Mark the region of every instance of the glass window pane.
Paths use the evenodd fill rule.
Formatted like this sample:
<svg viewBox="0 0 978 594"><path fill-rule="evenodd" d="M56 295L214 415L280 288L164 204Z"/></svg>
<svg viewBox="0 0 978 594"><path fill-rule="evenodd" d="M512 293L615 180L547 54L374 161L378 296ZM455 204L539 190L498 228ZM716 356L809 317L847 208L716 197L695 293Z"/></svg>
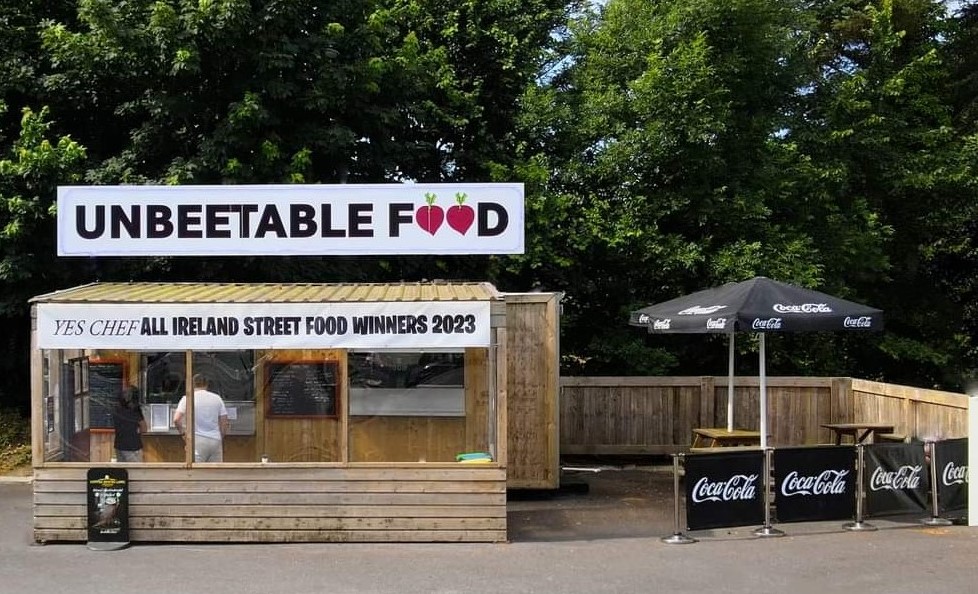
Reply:
<svg viewBox="0 0 978 594"><path fill-rule="evenodd" d="M475 451L488 451L488 393L486 379L484 349L469 349L468 353L460 351L374 351L370 352L352 351L348 353L350 436L350 461L393 462L454 462L459 454Z"/></svg>
<svg viewBox="0 0 978 594"><path fill-rule="evenodd" d="M258 460L255 442L255 386L254 353L250 351L193 352L193 374L202 378L206 385L198 387L195 411L199 411L194 437L196 461L250 462ZM184 443L175 424L180 410L180 416L186 415L185 405L181 407L188 385L185 352L149 352L140 354L144 401L143 409L148 425L146 461L181 462L185 460ZM227 426L224 438L220 439L221 411L225 413Z"/></svg>
<svg viewBox="0 0 978 594"><path fill-rule="evenodd" d="M85 427L84 408L84 393L76 389L81 384L76 382L76 372L82 368L76 362L81 353L74 351L70 352L62 350L43 350L41 359L47 362L46 369L47 374L45 412L47 431L44 443L44 460L49 461L70 462L72 461L87 462L91 459L89 430Z"/></svg>
<svg viewBox="0 0 978 594"><path fill-rule="evenodd" d="M344 462L342 443L343 388L341 363L339 351L267 351L257 369L261 378L264 417L263 456L270 462Z"/></svg>

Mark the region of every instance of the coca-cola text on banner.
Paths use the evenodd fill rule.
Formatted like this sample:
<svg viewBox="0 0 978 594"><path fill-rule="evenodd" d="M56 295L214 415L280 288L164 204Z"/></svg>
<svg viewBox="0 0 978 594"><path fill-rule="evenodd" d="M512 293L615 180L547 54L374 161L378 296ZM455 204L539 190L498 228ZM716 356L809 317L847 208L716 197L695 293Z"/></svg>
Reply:
<svg viewBox="0 0 978 594"><path fill-rule="evenodd" d="M694 530L759 524L764 521L764 485L763 481L764 455L761 450L754 452L741 452L691 455L686 457L685 467L686 515L688 530Z"/></svg>
<svg viewBox="0 0 978 594"><path fill-rule="evenodd" d="M865 446L865 465L864 474L867 516L923 512L928 506L929 474L926 464L923 443L881 443Z"/></svg>
<svg viewBox="0 0 978 594"><path fill-rule="evenodd" d="M786 522L849 519L855 515L856 467L856 451L854 446L821 446L817 447L777 448L773 453L775 496L778 522Z"/></svg>
<svg viewBox="0 0 978 594"><path fill-rule="evenodd" d="M968 438L959 438L935 442L930 464L936 464L938 500L939 510L942 515L951 512L967 511L968 502Z"/></svg>

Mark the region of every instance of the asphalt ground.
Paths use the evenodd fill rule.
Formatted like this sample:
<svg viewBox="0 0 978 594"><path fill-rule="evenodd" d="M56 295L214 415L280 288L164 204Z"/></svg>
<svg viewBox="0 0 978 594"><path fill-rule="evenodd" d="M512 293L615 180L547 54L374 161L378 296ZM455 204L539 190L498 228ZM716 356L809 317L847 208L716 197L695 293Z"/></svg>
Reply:
<svg viewBox="0 0 978 594"><path fill-rule="evenodd" d="M565 472L567 486L556 494L512 493L509 504L509 543L493 544L136 544L120 551L90 551L83 543L34 545L31 536L31 484L0 480L0 594L51 593L77 594L114 592L245 593L524 593L679 592L813 594L881 591L912 594L969 593L978 589L978 529L964 526L926 527L915 518L866 520L879 529L871 532L847 532L839 521L775 525L787 535L776 539L753 536L754 527L688 532L698 543L672 546L660 540L675 530L672 468L636 468Z"/></svg>

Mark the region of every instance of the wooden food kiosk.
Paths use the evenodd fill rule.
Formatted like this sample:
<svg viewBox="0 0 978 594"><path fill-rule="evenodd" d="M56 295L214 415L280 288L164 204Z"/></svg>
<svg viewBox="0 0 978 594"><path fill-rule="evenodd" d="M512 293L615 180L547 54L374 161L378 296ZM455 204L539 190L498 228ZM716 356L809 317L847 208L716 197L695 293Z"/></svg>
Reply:
<svg viewBox="0 0 978 594"><path fill-rule="evenodd" d="M294 542L299 541L506 541L507 435L507 339L507 299L486 283L316 284L98 283L39 296L32 300L32 423L34 471L34 537L37 542L86 540L86 472L92 468L126 468L129 478L129 527L132 541ZM230 422L221 463L198 463L173 426L173 414L181 397L193 404L192 375L204 375L225 401ZM143 463L114 462L113 409L120 394L128 389L136 392L149 431L142 436ZM556 449L532 464L548 467L529 481L553 481ZM556 394L556 362L543 381ZM547 444L557 438L544 433L538 438ZM469 458L458 455L475 451L485 455Z"/></svg>

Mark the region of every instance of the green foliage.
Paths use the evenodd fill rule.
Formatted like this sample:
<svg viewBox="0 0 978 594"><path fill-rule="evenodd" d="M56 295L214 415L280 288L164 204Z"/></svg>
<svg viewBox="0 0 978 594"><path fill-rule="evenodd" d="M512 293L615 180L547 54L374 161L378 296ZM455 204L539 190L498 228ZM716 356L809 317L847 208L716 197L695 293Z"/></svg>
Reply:
<svg viewBox="0 0 978 594"><path fill-rule="evenodd" d="M30 429L29 420L21 416L17 410L0 406L0 475L13 469L30 463L31 459L30 442Z"/></svg>
<svg viewBox="0 0 978 594"><path fill-rule="evenodd" d="M42 279L47 278L49 287L60 268L53 264L53 252L50 240L54 235L55 189L59 183L69 184L81 180L80 165L85 159L85 150L67 136L53 141L48 138L50 124L47 107L37 113L25 108L22 116L20 135L12 144L7 157L0 158L0 285L3 289L0 299L0 317L24 313L29 292L45 284Z"/></svg>
<svg viewBox="0 0 978 594"><path fill-rule="evenodd" d="M504 290L564 291L561 346L564 372L609 374L724 373L727 360L723 342L704 337L651 337L625 324L629 310L699 289L762 274L882 307L887 313L887 332L869 339L840 336L772 337L770 372L854 375L916 385L956 388L978 368L978 247L978 130L974 113L976 13L972 2L951 18L938 0L728 0L610 0L601 4L547 0L462 2L443 0L299 1L173 0L0 2L0 322L12 329L4 346L12 355L1 399L25 393L28 344L26 300L33 295L91 280L375 281L444 278L491 280ZM509 257L208 258L60 261L54 257L53 203L57 184L131 184L405 182L523 181L526 189L526 253ZM757 347L741 340L742 355Z"/></svg>
<svg viewBox="0 0 978 594"><path fill-rule="evenodd" d="M960 272L951 272L974 232L975 160L961 157L967 153L965 140L954 129L947 91L951 82L944 54L948 25L937 2L899 0L867 4L831 3L829 8L847 5L845 10L828 10L821 15L826 33L813 48L816 71L810 92L804 99L790 138L812 158L813 171L836 186L829 194L837 205L848 199L866 206L886 236L881 249L869 253L882 275L874 278L848 273L849 285L887 313L887 331L879 348L887 360L876 360L877 369L894 382L961 387L961 378L952 379L949 362L965 360L968 356L957 336L966 302L954 293L962 286ZM853 247L857 258L868 254L863 244L835 243L841 247ZM972 278L976 269L960 271Z"/></svg>
<svg viewBox="0 0 978 594"><path fill-rule="evenodd" d="M25 418L15 409L4 407L0 407L0 450L7 450L28 444L30 439L30 430L29 419Z"/></svg>
<svg viewBox="0 0 978 594"><path fill-rule="evenodd" d="M571 57L565 70L541 88L528 91L523 126L539 142L526 148L523 158L540 160L553 174L541 192L546 208L545 229L530 229L547 237L545 251L527 254L545 279L540 283L568 292L563 347L592 362L592 373L644 367L636 348L652 339L636 335L619 340L619 326L632 308L724 282L762 274L814 287L845 287L841 274L878 278L883 265L882 244L888 231L865 201L841 201L800 147L785 136L792 119L786 109L806 82L807 50L798 31L809 25L801 4L743 0L720 4L708 1L648 3L641 0L615 0L597 12L585 13L572 24Z"/></svg>

